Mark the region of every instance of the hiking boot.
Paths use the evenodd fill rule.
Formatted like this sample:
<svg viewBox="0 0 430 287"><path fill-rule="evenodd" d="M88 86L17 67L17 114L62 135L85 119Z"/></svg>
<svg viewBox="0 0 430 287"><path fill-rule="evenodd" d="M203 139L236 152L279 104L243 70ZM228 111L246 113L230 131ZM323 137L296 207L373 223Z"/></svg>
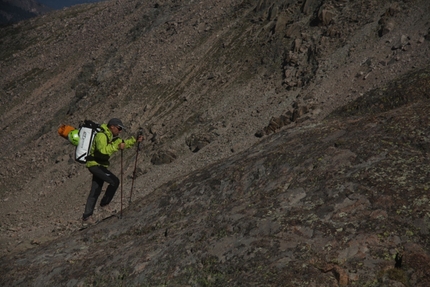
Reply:
<svg viewBox="0 0 430 287"><path fill-rule="evenodd" d="M82 227L88 227L88 226L96 224L97 222L93 216L88 216L90 217L84 218L82 220Z"/></svg>
<svg viewBox="0 0 430 287"><path fill-rule="evenodd" d="M115 213L116 213L116 209L112 205L108 204L110 205L100 206L100 211L101 209L102 215L103 217L107 217Z"/></svg>

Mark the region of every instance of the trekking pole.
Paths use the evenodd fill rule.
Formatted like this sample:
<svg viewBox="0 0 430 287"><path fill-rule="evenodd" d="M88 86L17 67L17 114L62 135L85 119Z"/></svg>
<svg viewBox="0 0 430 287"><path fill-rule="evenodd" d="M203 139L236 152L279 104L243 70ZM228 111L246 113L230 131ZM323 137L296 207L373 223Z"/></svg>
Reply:
<svg viewBox="0 0 430 287"><path fill-rule="evenodd" d="M140 146L141 142L138 142L136 153L134 169L132 178L132 182L131 187L129 201L129 205L131 205L132 199L132 195L134 183L134 181L136 177L137 162L138 156L140 150ZM137 138L139 138L143 133L143 129L141 128L139 128L139 130L137 134Z"/></svg>
<svg viewBox="0 0 430 287"><path fill-rule="evenodd" d="M122 214L123 200L123 149L121 149L121 203L120 214L120 218L122 218ZM122 142L124 143L124 139Z"/></svg>

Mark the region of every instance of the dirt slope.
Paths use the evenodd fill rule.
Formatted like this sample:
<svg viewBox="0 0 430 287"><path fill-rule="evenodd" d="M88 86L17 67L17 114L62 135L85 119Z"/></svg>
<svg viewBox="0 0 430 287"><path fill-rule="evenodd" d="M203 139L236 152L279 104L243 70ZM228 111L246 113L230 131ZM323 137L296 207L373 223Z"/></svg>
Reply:
<svg viewBox="0 0 430 287"><path fill-rule="evenodd" d="M156 1L110 1L66 9L0 30L1 52L0 139L4 144L0 156L4 169L0 170L1 262L8 275L1 278L6 285L25 285L28 280L35 285L102 285L108 273L117 284L159 286L254 285L265 284L279 286L288 279L292 286L324 286L352 284L402 284L406 286L426 286L428 275L424 267L428 265L426 178L428 73L429 59L429 3L425 1L308 1ZM130 126L129 136L144 126L147 137L140 154L132 208L125 208L122 220L111 218L94 228L79 232L80 220L90 183L90 176L86 169L73 161L73 148L55 133L61 123L76 125L85 118L104 122L117 116ZM134 150L125 152L124 196L128 196L135 157ZM406 253L404 270L391 269L396 253ZM112 162L112 170L119 174L119 155ZM120 211L119 190L113 204ZM371 100L352 102L362 95ZM106 216L96 209L96 217Z"/></svg>

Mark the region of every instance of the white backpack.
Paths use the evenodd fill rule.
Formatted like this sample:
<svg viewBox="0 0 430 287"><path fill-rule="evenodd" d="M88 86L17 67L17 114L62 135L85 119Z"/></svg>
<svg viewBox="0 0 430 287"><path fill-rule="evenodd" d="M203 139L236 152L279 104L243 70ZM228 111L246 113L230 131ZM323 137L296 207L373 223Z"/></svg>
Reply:
<svg viewBox="0 0 430 287"><path fill-rule="evenodd" d="M79 134L79 143L76 147L75 156L75 160L80 163L87 163L87 158L90 154L93 141L95 136L98 132L102 130L100 124L94 122L89 120L85 120L80 126L78 136Z"/></svg>

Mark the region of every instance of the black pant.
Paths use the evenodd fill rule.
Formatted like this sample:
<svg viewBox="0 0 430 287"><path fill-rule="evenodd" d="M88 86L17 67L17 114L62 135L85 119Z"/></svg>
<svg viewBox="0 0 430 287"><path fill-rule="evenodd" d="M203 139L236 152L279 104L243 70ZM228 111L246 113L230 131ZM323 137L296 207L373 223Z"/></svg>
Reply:
<svg viewBox="0 0 430 287"><path fill-rule="evenodd" d="M105 181L109 184L103 197L100 203L100 206L105 206L109 204L113 198L118 187L120 182L118 178L105 167L101 166L94 166L87 169L93 174L91 190L86 203L85 210L83 215L83 219L85 219L93 214L94 209L98 198L101 193L102 187Z"/></svg>

